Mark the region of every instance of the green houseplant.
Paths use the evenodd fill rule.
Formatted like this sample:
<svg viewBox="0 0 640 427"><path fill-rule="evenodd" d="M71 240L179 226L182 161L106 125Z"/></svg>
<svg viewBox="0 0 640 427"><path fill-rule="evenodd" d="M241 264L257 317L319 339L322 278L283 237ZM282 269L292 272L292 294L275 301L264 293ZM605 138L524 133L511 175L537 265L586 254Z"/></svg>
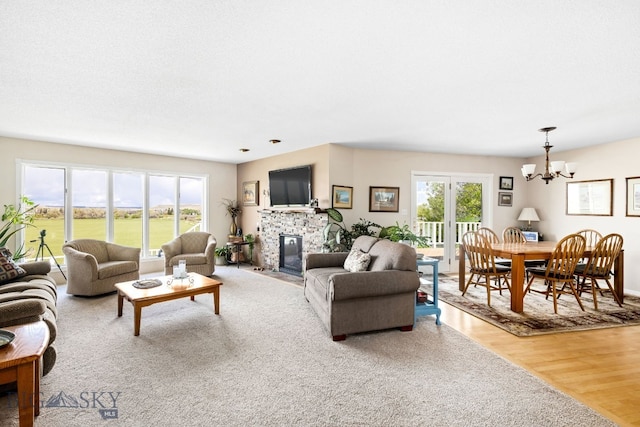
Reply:
<svg viewBox="0 0 640 427"><path fill-rule="evenodd" d="M401 225L396 221L395 225L388 226L383 228L380 233L380 237L388 239L395 242L408 242L412 245L415 245L419 247L426 247L429 243L429 238L427 237L417 235L410 229L409 225L405 223Z"/></svg>
<svg viewBox="0 0 640 427"><path fill-rule="evenodd" d="M217 247L214 251L216 260L215 261L216 265L225 265L227 264L227 260L230 254L231 254L231 250L226 244L225 246Z"/></svg>
<svg viewBox="0 0 640 427"><path fill-rule="evenodd" d="M244 240L248 243L249 253L249 259L252 264L253 260L253 251L255 244L255 236L252 234L247 234L244 236Z"/></svg>
<svg viewBox="0 0 640 427"><path fill-rule="evenodd" d="M4 212L1 218L3 222L0 228L0 247L6 247L7 243L16 233L29 226L34 226L33 223L35 215L35 211L38 206L26 196L22 196L17 207L14 204L4 205ZM29 251L24 249L24 243L13 253L13 260L19 260L25 257Z"/></svg>
<svg viewBox="0 0 640 427"><path fill-rule="evenodd" d="M344 222L342 214L334 208L328 208L327 211L330 221L325 227L323 231L324 240L323 249L329 252L342 252L350 250L354 240L358 237L363 235L374 236L377 234L369 228L381 228L381 226L370 221L360 218L359 222L354 224L348 229Z"/></svg>

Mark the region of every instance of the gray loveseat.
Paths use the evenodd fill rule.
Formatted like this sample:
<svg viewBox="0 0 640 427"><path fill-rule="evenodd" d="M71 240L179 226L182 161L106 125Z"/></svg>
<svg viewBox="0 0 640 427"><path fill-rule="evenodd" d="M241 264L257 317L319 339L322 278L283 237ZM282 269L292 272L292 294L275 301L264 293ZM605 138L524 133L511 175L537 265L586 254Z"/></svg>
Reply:
<svg viewBox="0 0 640 427"><path fill-rule="evenodd" d="M344 269L344 263L349 253L316 253L307 255L304 270L304 295L318 315L335 341L345 339L348 334L392 328L399 328L405 332L413 329L416 300L416 292L421 284L416 269L416 252L411 246L363 235L355 240L352 249L358 249L370 255L371 261L366 271L351 272Z"/></svg>
<svg viewBox="0 0 640 427"><path fill-rule="evenodd" d="M49 261L41 261L19 264L19 266L27 272L26 276L20 277L0 285L0 328L10 326L20 325L35 322L42 320L47 324L50 334L49 342L42 359L42 371L45 376L54 366L56 359L56 351L53 345L57 334L57 325L56 321L57 313L57 290L55 281L48 274L51 268Z"/></svg>

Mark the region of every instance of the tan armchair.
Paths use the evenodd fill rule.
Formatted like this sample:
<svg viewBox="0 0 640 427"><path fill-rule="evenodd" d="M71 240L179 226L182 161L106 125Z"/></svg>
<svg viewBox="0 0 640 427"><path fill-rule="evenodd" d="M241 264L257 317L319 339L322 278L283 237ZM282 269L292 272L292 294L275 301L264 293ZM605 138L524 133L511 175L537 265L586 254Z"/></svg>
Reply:
<svg viewBox="0 0 640 427"><path fill-rule="evenodd" d="M205 276L209 276L213 274L215 270L215 250L217 242L214 236L207 232L189 232L181 235L161 247L165 260L165 274L169 275L173 273L173 267L178 265L180 260L186 260L187 271L201 274Z"/></svg>
<svg viewBox="0 0 640 427"><path fill-rule="evenodd" d="M139 279L140 248L129 247L94 239L78 239L65 243L62 248L65 255L67 270L67 294L88 296L99 295L116 291L115 283Z"/></svg>

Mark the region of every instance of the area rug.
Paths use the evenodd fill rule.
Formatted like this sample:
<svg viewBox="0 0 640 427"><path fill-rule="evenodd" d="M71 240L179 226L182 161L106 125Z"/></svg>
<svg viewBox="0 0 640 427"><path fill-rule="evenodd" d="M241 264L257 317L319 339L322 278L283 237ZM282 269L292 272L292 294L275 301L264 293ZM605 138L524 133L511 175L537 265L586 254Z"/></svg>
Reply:
<svg viewBox="0 0 640 427"><path fill-rule="evenodd" d="M502 297L496 290L491 293L491 308L487 304L486 287L470 287L463 298L458 287L458 276L440 276L439 278L439 299L457 308L475 316L517 336L530 336L554 333L606 328L635 325L640 325L640 298L630 295L625 296L623 307L619 307L610 295L598 296L598 310L594 310L592 295L584 293L581 299L586 311L581 311L576 299L570 295L563 295L558 301L558 314L554 313L552 300L539 293L528 293L524 298L524 313L516 313L510 310L510 293L504 290Z"/></svg>

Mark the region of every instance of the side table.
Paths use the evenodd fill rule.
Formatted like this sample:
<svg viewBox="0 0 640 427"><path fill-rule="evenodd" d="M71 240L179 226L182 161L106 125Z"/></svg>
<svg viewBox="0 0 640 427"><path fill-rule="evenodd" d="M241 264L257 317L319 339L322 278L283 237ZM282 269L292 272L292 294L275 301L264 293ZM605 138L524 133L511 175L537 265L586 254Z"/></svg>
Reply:
<svg viewBox="0 0 640 427"><path fill-rule="evenodd" d="M417 260L417 267L422 266L431 266L433 271L433 291L432 300L428 300L425 302L416 302L415 317L427 315L436 315L436 326L441 324L440 320L441 310L438 306L438 259L430 258L425 257L425 258Z"/></svg>
<svg viewBox="0 0 640 427"><path fill-rule="evenodd" d="M2 329L15 333L15 337L13 341L0 349L0 384L16 382L19 414L19 425L22 427L34 425L34 418L39 415L40 402L39 398L40 392L40 360L49 341L49 330L44 321L8 327Z"/></svg>
<svg viewBox="0 0 640 427"><path fill-rule="evenodd" d="M236 262L237 268L239 268L240 262L240 255L242 252L242 247L245 245L249 245L250 242L245 241L241 241L233 242L235 241L231 241L226 243L226 245L230 247L235 248L235 252L233 252L233 248L231 256L233 256L233 253L237 254ZM252 266L252 260L249 260L249 262ZM229 263L233 263L232 261L228 260Z"/></svg>

